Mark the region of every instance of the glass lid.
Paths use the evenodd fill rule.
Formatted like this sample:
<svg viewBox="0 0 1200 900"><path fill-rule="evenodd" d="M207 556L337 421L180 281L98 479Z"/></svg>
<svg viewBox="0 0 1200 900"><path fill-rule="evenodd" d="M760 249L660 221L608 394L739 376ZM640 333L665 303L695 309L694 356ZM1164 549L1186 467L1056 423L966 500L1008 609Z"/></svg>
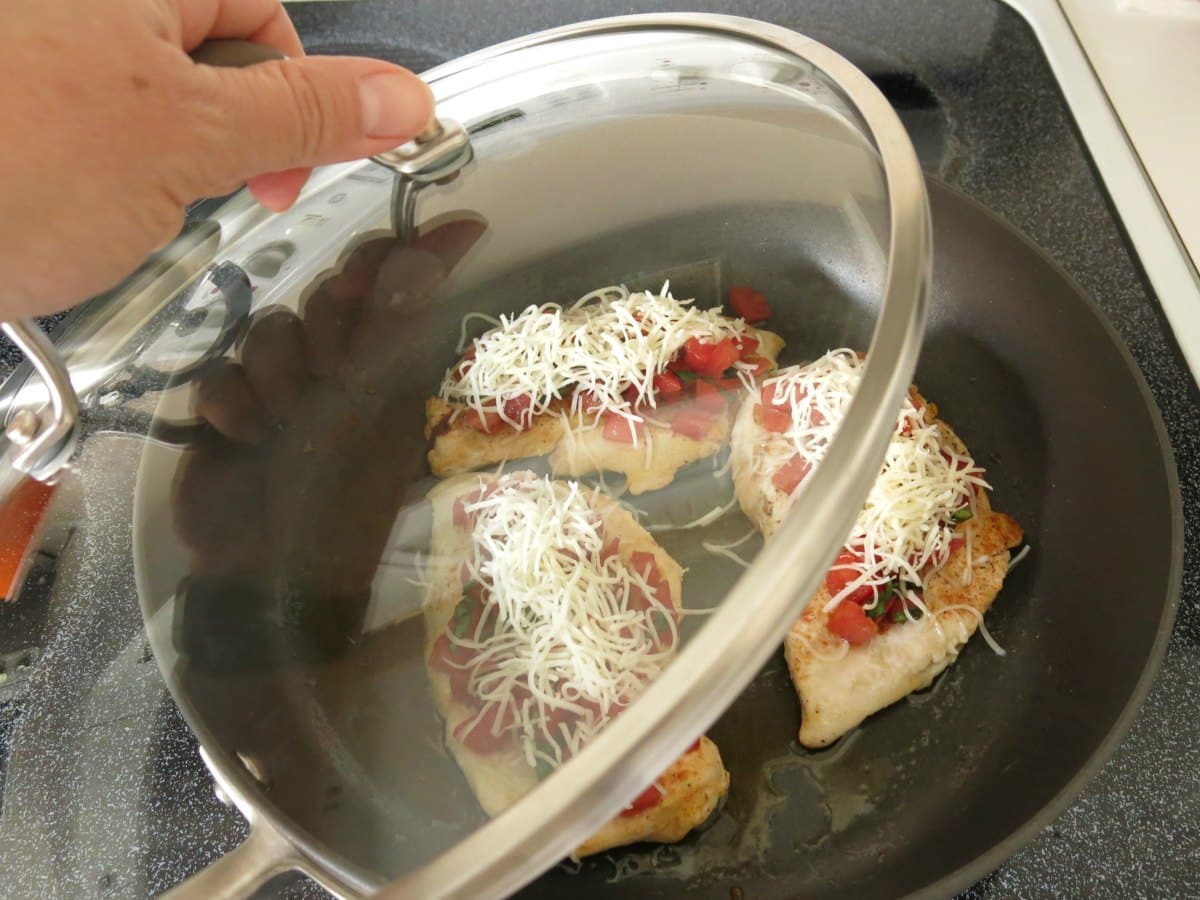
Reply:
<svg viewBox="0 0 1200 900"><path fill-rule="evenodd" d="M641 841L684 842L712 816L730 787L719 746L702 735L777 648L837 558L858 587L879 575L843 558L906 400L923 324L930 253L928 209L916 157L895 115L866 78L826 48L787 30L723 16L628 17L555 30L478 53L428 73L441 119L428 141L373 160L318 170L294 209L271 215L243 193L196 207L182 236L118 289L81 307L54 338L79 399L78 428L55 452L70 461L52 489L6 470L8 501L28 525L28 553L57 516L85 529L107 528L105 503L79 503L79 489L100 491L114 442L137 472L131 541L141 606L156 659L218 782L252 822L246 858L304 870L336 893L480 897L511 892L557 861ZM10 459L28 451L54 392L33 369L20 368L3 387ZM819 633L813 653L841 653L864 621ZM192 888L201 897L223 877L217 865ZM9 597L20 591L20 564L9 571Z"/></svg>

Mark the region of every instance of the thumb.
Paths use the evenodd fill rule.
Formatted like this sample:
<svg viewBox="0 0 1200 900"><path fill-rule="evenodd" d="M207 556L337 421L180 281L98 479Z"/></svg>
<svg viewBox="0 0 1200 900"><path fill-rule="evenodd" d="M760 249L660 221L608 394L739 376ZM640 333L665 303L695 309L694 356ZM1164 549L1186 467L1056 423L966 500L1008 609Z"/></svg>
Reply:
<svg viewBox="0 0 1200 900"><path fill-rule="evenodd" d="M434 103L430 88L411 71L376 60L357 58L316 56L268 62L238 69L197 66L197 75L206 80L205 90L212 113L204 129L210 139L210 161L223 171L209 173L218 179L239 182L261 174L362 158L391 149L415 136L432 118Z"/></svg>

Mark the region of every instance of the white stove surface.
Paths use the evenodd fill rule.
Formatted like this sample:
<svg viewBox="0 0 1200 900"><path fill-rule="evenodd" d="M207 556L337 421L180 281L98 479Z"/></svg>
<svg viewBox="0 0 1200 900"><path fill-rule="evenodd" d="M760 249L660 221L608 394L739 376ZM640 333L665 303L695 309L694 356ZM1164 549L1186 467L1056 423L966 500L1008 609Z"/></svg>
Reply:
<svg viewBox="0 0 1200 900"><path fill-rule="evenodd" d="M1200 0L1058 0L1122 124L1131 144L1177 234L1195 275L1200 263ZM1186 307L1174 297L1160 296L1182 348L1192 362L1194 373L1200 351L1200 308L1189 302Z"/></svg>

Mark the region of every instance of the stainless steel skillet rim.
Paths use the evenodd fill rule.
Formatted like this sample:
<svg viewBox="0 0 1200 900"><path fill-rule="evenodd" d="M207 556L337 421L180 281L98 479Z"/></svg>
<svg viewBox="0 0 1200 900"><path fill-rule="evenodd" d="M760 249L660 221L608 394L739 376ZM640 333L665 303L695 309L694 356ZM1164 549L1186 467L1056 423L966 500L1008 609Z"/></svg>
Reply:
<svg viewBox="0 0 1200 900"><path fill-rule="evenodd" d="M652 698L629 709L619 729L606 729L575 765L565 768L535 790L541 802L518 804L439 857L383 888L386 896L479 897L511 893L541 873L618 811L624 802L658 774L658 760L678 754L732 702L774 651L837 551L854 518L855 505L837 501L848 496L866 497L893 429L894 414L912 379L925 319L930 272L931 225L927 198L916 154L895 112L866 76L838 54L788 29L738 17L688 14L655 14L596 20L539 33L472 54L425 73L437 95L439 80L514 52L576 37L650 30L706 33L740 39L793 55L815 66L841 87L841 99L859 115L878 151L886 180L891 226L884 300L872 340L864 379L830 454L831 462L799 499L782 535L764 550L713 620L647 694ZM376 890L381 883L326 848L280 812L234 759L216 744L185 696L175 698L206 747L216 776L257 821L280 833L295 853L282 863L299 868L338 893ZM725 660L704 668L698 678L687 663L700 658ZM624 774L606 770L605 760L625 759ZM678 736L669 742L659 738L664 725ZM281 865L279 858L259 860L264 869ZM670 710L661 720L649 712L654 707ZM829 536L823 545L812 540L812 534ZM514 845L509 835L524 835Z"/></svg>

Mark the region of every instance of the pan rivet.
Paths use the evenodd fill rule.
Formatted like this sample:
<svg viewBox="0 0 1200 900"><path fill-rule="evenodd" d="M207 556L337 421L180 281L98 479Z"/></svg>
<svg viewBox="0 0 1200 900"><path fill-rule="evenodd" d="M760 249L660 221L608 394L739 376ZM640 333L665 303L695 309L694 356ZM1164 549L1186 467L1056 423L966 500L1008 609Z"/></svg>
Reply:
<svg viewBox="0 0 1200 900"><path fill-rule="evenodd" d="M28 409L23 409L16 413L6 428L6 435L13 444L19 446L24 446L31 442L37 435L41 427L40 419L36 413Z"/></svg>
<svg viewBox="0 0 1200 900"><path fill-rule="evenodd" d="M238 751L236 755L246 769L261 785L265 787L269 785L269 779L265 768L261 761L254 754Z"/></svg>

